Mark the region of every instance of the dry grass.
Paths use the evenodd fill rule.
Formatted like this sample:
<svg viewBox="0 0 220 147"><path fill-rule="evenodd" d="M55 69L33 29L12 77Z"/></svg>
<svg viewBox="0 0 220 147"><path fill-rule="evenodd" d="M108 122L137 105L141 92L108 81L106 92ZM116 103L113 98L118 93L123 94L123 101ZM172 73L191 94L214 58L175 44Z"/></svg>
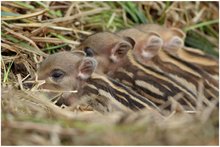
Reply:
<svg viewBox="0 0 220 147"><path fill-rule="evenodd" d="M141 23L152 22L182 28L187 34L185 45L195 47L201 49L210 54L218 57L219 17L219 13L218 2L108 2L9 2L3 1L1 5L2 16L1 17L1 56L1 76L2 98L1 102L2 118L2 145L218 145L219 131L219 114L218 110L215 106L218 100L211 102L209 106L205 108L198 108L197 113L192 114L183 112L177 113L174 112L168 116L164 117L160 117L152 113L144 111L132 114L116 113L105 115L92 111L81 112L80 110L71 111L59 108L51 103L39 93L19 89L23 80L28 77L33 77L38 65L47 55L63 50L74 50L86 36L99 31L103 31L107 30L112 32Z"/></svg>

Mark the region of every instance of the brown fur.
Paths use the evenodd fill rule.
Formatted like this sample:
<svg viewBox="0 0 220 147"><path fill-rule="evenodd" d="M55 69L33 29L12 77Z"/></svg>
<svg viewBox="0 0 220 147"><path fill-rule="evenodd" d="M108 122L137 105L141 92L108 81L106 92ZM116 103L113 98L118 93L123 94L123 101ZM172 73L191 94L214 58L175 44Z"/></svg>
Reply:
<svg viewBox="0 0 220 147"><path fill-rule="evenodd" d="M112 51L113 51L117 48L111 48L109 47L110 45L114 47L119 46L116 44L120 44L121 40L122 41L130 40L125 36L123 40L123 38L111 33L101 32L103 33L98 33L88 37L82 44L80 49L84 50L87 46L88 47L92 50L93 50L95 58L96 58L99 64L98 67L102 73L104 72L108 74L108 75L117 79L138 92L143 91L143 88L136 86L138 85L132 84L138 81L142 81L151 85L155 87L163 93L166 94L160 98L164 101L168 100L168 96L173 96L180 92L181 92L181 90L169 83L170 79L162 74L155 72L153 69L149 68L144 71L144 69L139 69L141 68L137 67L142 65L136 65L134 64L138 64L135 60L133 64L130 60L124 53L124 56L119 57L118 55L116 62L111 62ZM142 95L148 97L149 95L155 99L159 99L159 95L155 95L156 93L152 94L151 91L148 91L148 87L145 87L145 94L142 93ZM127 76L122 76L130 73L134 73L134 77L132 77L132 83L130 80ZM126 72L121 75L117 74L117 73L120 68L124 69L125 71ZM103 63L109 63L107 67L107 69L105 65L103 69ZM104 57L102 61L99 60L102 55ZM152 75L151 73L153 73L157 75L157 76ZM159 36L154 34L152 34L157 37ZM146 39L150 37L148 36L147 35ZM98 39L102 39L100 40L97 42ZM118 49L120 50L120 46ZM143 32L142 35L144 35ZM157 40L156 43L158 43ZM129 48L126 49L129 50ZM139 36L141 35L136 35ZM194 103L195 105L195 100Z"/></svg>
<svg viewBox="0 0 220 147"><path fill-rule="evenodd" d="M153 32L158 33L161 37L163 41L163 49L173 54L177 54L176 53L180 47L181 49L184 45L185 34L184 32L177 28L166 28L165 26L161 26L156 24L144 24L146 25L141 25L134 27L144 32Z"/></svg>
<svg viewBox="0 0 220 147"><path fill-rule="evenodd" d="M176 56L166 50L160 50L160 46L161 45L157 44L157 48L152 48L156 51L154 52L151 50L146 48L150 43L147 39L146 37L152 34L151 32L145 33L141 32L136 29L128 29L117 33L123 37L130 37L135 40L134 53L139 62L148 66L149 67L153 67L160 70L164 71L164 72L169 74L170 73L179 77L180 77L185 80L189 83L192 83L197 88L194 90L194 94L196 94L198 90L199 83L197 82L202 81L204 77L205 81L205 88L210 89L208 82L212 83L215 87L218 87L218 81L215 80L205 72L202 68L198 67L197 66L190 63L184 63L184 60L181 59L177 57L178 58L172 58L172 56ZM165 28L158 25L144 25L146 26L141 26L144 28L148 26L153 29L157 29L159 31L157 32L162 32L166 29ZM145 51L149 53L147 54L152 54L152 58L144 58L141 51ZM189 87L191 86L188 86L189 90L193 90L194 89ZM183 70L183 69L187 69L188 70ZM196 74L191 74L191 73L195 73ZM184 82L183 85L185 85ZM161 36L163 35L162 33Z"/></svg>
<svg viewBox="0 0 220 147"><path fill-rule="evenodd" d="M42 62L39 69L37 73L39 81L40 80L45 80L45 84L44 84L39 88L45 89L61 91L71 91L75 90L79 92L75 93L72 93L64 92L62 97L66 103L68 105L69 105L75 101L85 92L82 90L85 85L85 83L86 79L81 78L79 74L79 73L83 72L79 70L82 70L83 70L82 65L83 62L88 62L91 67L86 69L88 70L83 73L84 74L90 76L93 71L95 70L96 64L97 64L95 60L91 58L85 58L84 55L85 54L66 52L62 52L51 55ZM58 70L63 72L63 77L61 78L54 79L52 75L55 70ZM52 93L50 93L50 97L51 96L57 93ZM84 69L85 70L86 66ZM80 68L81 65L81 69Z"/></svg>
<svg viewBox="0 0 220 147"><path fill-rule="evenodd" d="M199 67L206 71L208 73L217 77L218 77L219 73L219 67L218 60L205 54L204 52L198 50L185 47L184 46L184 40L186 36L184 32L177 28L166 28L166 27L155 24L149 24L145 25L142 25L136 26L136 28L142 31L147 32L154 32L159 34L163 40L164 44L163 45L163 49L168 53L177 57L187 62L194 64ZM176 36L176 39L173 38Z"/></svg>
<svg viewBox="0 0 220 147"><path fill-rule="evenodd" d="M72 105L82 99L82 98L89 97L88 103L92 104L92 105L96 110L100 111L100 109L104 111L110 111L113 105L116 106L122 110L139 110L143 108L154 109L159 109L152 102L138 94L128 89L123 85L113 80L100 75L94 74L97 64L95 59L91 57L85 57L84 54L78 53L65 52L61 52L49 56L49 57L42 62L38 71L38 76L39 80L45 80L45 83L39 88L45 89L61 91L61 101L58 101L59 104L63 103L67 105ZM50 96L57 93L49 92ZM71 93L74 89L78 93ZM59 73L62 73L60 78Z"/></svg>
<svg viewBox="0 0 220 147"><path fill-rule="evenodd" d="M97 33L88 37L90 39L87 39L80 45L79 50L83 50L88 47L89 48L93 49L94 54L98 63L102 65L97 67L97 72L105 74L111 70L113 72L124 63L126 59L125 60L124 53L125 55L127 51L132 48L132 45L120 37L115 35L113 35L109 32L103 32L101 33ZM121 49L122 51L122 53L116 51L116 49ZM120 58L120 61L117 61L113 58L115 57L116 59ZM100 39L100 43L96 41ZM111 58L111 55L115 56ZM106 39L106 35L108 36Z"/></svg>

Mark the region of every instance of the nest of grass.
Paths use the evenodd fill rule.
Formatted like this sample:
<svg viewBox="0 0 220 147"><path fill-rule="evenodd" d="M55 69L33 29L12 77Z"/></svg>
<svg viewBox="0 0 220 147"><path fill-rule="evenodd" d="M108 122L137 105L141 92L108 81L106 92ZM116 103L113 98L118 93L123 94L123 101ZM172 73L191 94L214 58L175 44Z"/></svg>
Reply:
<svg viewBox="0 0 220 147"><path fill-rule="evenodd" d="M218 2L64 2L54 2L50 1L38 2L10 2L5 1L1 3L1 66L1 79L2 97L1 101L2 119L2 145L218 145L219 131L219 119L218 110L215 106L218 101L210 102L210 106L206 108L200 108L197 113L191 114L182 112L178 113L174 112L168 116L164 117L160 117L152 113L145 111L131 114L119 113L114 113L106 115L91 111L61 109L53 104L42 95L38 93L24 90L21 86L23 81L29 77L33 77L38 65L44 58L50 54L64 50L70 51L75 49L81 42L85 38L91 34L102 31L109 31L113 32L142 23L154 23L181 28L187 34L185 42L185 45L200 49L211 55L218 57L219 47L218 41L219 33L219 11Z"/></svg>

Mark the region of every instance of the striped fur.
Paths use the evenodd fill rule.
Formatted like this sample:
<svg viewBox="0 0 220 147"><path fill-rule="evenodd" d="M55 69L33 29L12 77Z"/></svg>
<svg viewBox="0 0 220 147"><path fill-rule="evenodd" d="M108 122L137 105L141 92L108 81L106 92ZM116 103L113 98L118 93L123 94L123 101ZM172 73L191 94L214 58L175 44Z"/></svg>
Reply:
<svg viewBox="0 0 220 147"><path fill-rule="evenodd" d="M214 93L218 93L218 73L219 75L218 61L212 57L205 54L204 52L190 48L179 45L181 44L176 44L176 41L172 42L171 40L176 34L179 38L179 43L184 42L185 34L179 29L166 28L166 27L154 24L148 24L146 25L142 25L135 27L140 30L145 32L146 36L151 32L156 32L160 35L163 40L163 44L162 51L160 51L160 57L157 56L155 59L156 64L160 64L164 71L170 74L174 78L175 78L182 83L188 85L190 90L191 89L195 94L198 89L198 82L204 79L205 89L211 89ZM123 35L131 36L136 34L128 34L125 30ZM136 44L141 44L140 39L137 39ZM137 36L133 39L135 40ZM167 53L163 53L163 51L166 52ZM178 45L175 47L173 46Z"/></svg>
<svg viewBox="0 0 220 147"><path fill-rule="evenodd" d="M153 109L160 111L160 110L154 103L142 96L138 94L124 85L110 78L105 78L107 77L96 74L93 74L91 78L88 80L86 85L84 89L84 94L88 95L92 94L99 95L102 97L106 97L112 102L123 109L124 110L126 110L130 109L136 111L136 110L140 110L144 108Z"/></svg>
<svg viewBox="0 0 220 147"><path fill-rule="evenodd" d="M79 103L82 101L86 101L94 105L101 106L96 110L100 110L101 107L104 109L108 110L108 106L112 106L110 105L113 104L122 110L127 111L135 111L140 110L146 108L153 111L153 110L160 111L160 109L152 102L147 98L140 95L131 90L127 87L122 84L117 82L110 78L108 78L103 75L99 75L94 73L96 69L97 63L95 59L91 57L86 57L80 52L62 52L51 55L41 63L40 67L37 72L39 80L44 80L45 82L38 88L43 89L48 91L47 95L50 99L56 96L55 104L62 106L62 104L69 105L74 105ZM88 101L83 98L89 98Z"/></svg>
<svg viewBox="0 0 220 147"><path fill-rule="evenodd" d="M199 85L198 82L202 77L199 71L196 66L190 65L188 68L188 64L172 56L166 54L161 57L168 56L172 59L169 59L170 63L169 62L164 64L163 61L155 61L157 65L159 65L162 71L167 71L176 76L180 77L179 79L187 80L186 83L189 89L185 89L181 80L178 81L174 76L166 75L165 73L157 71L152 68L143 65L136 60L130 51L128 54L129 61L127 65L118 69L112 76L112 77L117 79L140 94L146 97L158 105L162 105L165 104L169 97L174 97L177 93L183 92L185 97L182 98L179 102L185 105L187 110L195 110L197 90ZM115 99L119 102L133 110L138 110L144 107L148 107L150 105L142 102L144 97L139 97L138 95L138 99L136 93L134 97L132 90L113 80L105 79L101 78L102 80L98 82L94 82L94 79L91 81L94 89L98 89L102 91L103 95L109 94L108 97ZM174 66L176 62L176 70L184 70L181 72L175 72L175 70L171 71L168 67L169 65ZM102 81L107 85L107 89L102 87ZM190 85L195 85L196 89L191 87ZM192 76L189 80L184 78ZM100 76L99 78L95 78L96 80L100 80ZM195 90L190 91L190 89L195 89ZM210 91L210 87L205 87L208 88ZM162 63L164 67L161 67Z"/></svg>
<svg viewBox="0 0 220 147"><path fill-rule="evenodd" d="M156 104L158 105L162 105L166 103L168 101L169 97L173 97L179 93L183 93L185 98L185 100L181 99L178 101L182 104L186 106L184 108L194 110L194 108L196 104L196 100L195 95L183 87L182 87L175 81L168 77L164 74L149 67L145 67L139 63L137 62L132 53L132 51L128 51L128 60L127 65L122 66L110 77L115 78L132 89L144 96L148 98ZM168 110L171 107L167 107Z"/></svg>
<svg viewBox="0 0 220 147"><path fill-rule="evenodd" d="M218 80L219 74L219 67L218 60L213 57L207 55L203 52L197 49L187 48L189 47L185 47L180 49L177 51L177 57L178 57L183 60L190 63L194 64L199 67L206 71L209 75Z"/></svg>
<svg viewBox="0 0 220 147"><path fill-rule="evenodd" d="M163 55L165 55L169 61L167 62L174 63L179 67L179 69L185 72L185 71L191 75L192 77L199 78L200 80L204 80L204 83L205 91L206 93L206 89L210 90L214 93L216 98L218 97L219 86L218 85L218 80L217 80L213 78L206 72L201 68L195 65L185 61L179 58L169 54L169 53L161 51ZM211 97L213 97L208 94L205 96ZM190 69L186 71L185 68L186 68ZM197 86L199 81L199 80L197 80ZM197 88L198 90L198 85Z"/></svg>
<svg viewBox="0 0 220 147"><path fill-rule="evenodd" d="M123 38L114 34L106 32L101 32L103 33L98 33L88 37L82 44L81 47L82 50L89 48L94 54L95 57L99 63L98 66L99 71L103 71L108 74L108 76L118 80L119 81L135 91L145 97L149 99L159 106L163 105L169 101L169 97L173 97L180 93L183 93L183 98L178 101L181 104L187 109L193 110L196 105L196 95L176 81L171 78L165 74L161 72L149 67L145 67L136 61L133 55L131 49L128 54L124 56L120 56L113 51L123 51L126 46L120 48L120 44L129 40L123 40ZM112 55L118 55L116 60L111 59ZM96 40L101 38L101 42ZM169 105L166 109L170 109Z"/></svg>
<svg viewBox="0 0 220 147"><path fill-rule="evenodd" d="M216 65L217 63L213 59L209 58L204 54L198 53L194 51L194 52L190 50L191 54L189 52L187 55L186 51L181 51L183 47L177 48L177 47L170 49L168 44L167 44L172 37L172 31L158 25L150 25L145 25L139 26L143 31L146 30L151 31L144 33L139 31L135 29L129 29L123 30L117 33L118 34L123 37L129 37L133 39L135 43L133 53L137 61L145 68L152 68L157 71L161 72L165 75L173 80L178 81L180 85L192 93L198 98L199 81L204 81L205 87L205 95L209 97L213 97L206 90L211 90L217 98L218 88L218 81L208 74L208 73L198 66L193 64L186 61L189 57L192 61L199 63L200 59L202 65L202 62L206 62L207 66L211 67L210 65ZM150 28L159 33L164 41L163 44L162 49L158 50L160 46L158 43L156 49L155 46L157 44L149 42L149 37L152 33ZM184 59L179 59L181 58L176 57L176 52L183 56ZM151 53L152 58L149 57ZM215 67L214 70L219 69ZM147 53L147 57L145 54L142 53ZM151 47L152 44L155 47Z"/></svg>

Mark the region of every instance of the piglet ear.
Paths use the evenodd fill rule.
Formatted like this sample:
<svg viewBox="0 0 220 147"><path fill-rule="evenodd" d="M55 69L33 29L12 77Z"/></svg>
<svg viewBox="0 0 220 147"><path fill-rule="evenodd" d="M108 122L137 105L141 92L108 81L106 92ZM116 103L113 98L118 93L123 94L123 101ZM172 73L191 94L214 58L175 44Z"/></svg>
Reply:
<svg viewBox="0 0 220 147"><path fill-rule="evenodd" d="M128 42L123 40L123 41L120 42L113 47L115 48L112 48L111 52L110 59L115 63L119 62L123 57L127 55L127 53L131 48L132 50L132 45Z"/></svg>
<svg viewBox="0 0 220 147"><path fill-rule="evenodd" d="M167 45L168 48L173 49L178 49L183 47L184 45L183 39L181 39L181 38L177 36L173 36L169 41Z"/></svg>
<svg viewBox="0 0 220 147"><path fill-rule="evenodd" d="M141 47L142 49L142 53L141 51L142 58L143 56L145 60L149 60L153 58L153 57L157 55L158 52L161 48L163 44L163 40L157 35L153 34L155 35L150 35L146 42L145 41L145 45Z"/></svg>
<svg viewBox="0 0 220 147"><path fill-rule="evenodd" d="M87 57L83 59L80 64L78 70L78 78L82 80L86 80L91 77L92 74L95 70L97 66L97 62L94 58L88 57Z"/></svg>
<svg viewBox="0 0 220 147"><path fill-rule="evenodd" d="M181 29L176 28L172 28L169 30L171 30L173 35L177 36L183 40L185 39L186 35Z"/></svg>
<svg viewBox="0 0 220 147"><path fill-rule="evenodd" d="M82 57L86 56L86 53L84 51L80 50L76 50L72 51L69 53Z"/></svg>
<svg viewBox="0 0 220 147"><path fill-rule="evenodd" d="M135 41L130 37L127 36L122 38L127 41L129 43L130 43L131 47L132 45L132 49L133 49L135 45Z"/></svg>
<svg viewBox="0 0 220 147"><path fill-rule="evenodd" d="M147 43L147 48L145 49L150 50L157 50L158 51L163 45L163 41L159 36L155 35L150 35L148 40Z"/></svg>

